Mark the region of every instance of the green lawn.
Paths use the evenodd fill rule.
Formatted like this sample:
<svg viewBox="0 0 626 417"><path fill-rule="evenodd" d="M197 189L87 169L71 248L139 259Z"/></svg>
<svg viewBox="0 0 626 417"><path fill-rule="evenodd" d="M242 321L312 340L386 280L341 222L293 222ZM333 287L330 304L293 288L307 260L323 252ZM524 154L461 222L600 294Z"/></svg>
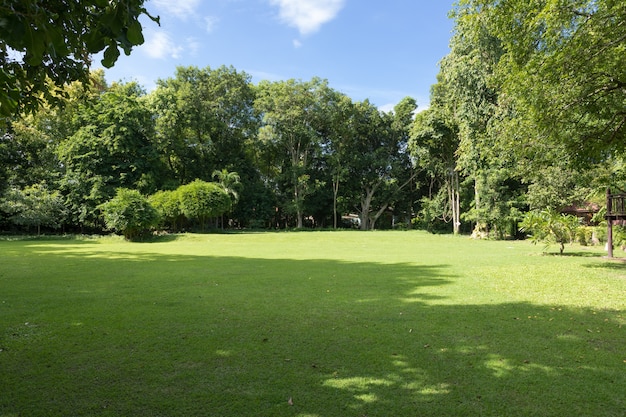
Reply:
<svg viewBox="0 0 626 417"><path fill-rule="evenodd" d="M153 243L130 243L117 239L0 240L0 417L27 416L342 416L624 416L626 412L626 264L604 260L600 249L567 246L565 256L541 255L543 247L523 242L474 241L465 237L435 236L420 232L345 232L263 233L171 236Z"/></svg>

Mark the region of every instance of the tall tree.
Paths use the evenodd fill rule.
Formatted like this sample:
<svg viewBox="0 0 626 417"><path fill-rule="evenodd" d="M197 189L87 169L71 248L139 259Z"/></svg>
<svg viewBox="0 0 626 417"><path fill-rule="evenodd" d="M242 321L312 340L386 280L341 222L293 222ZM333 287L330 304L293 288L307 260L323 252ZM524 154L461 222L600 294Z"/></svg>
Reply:
<svg viewBox="0 0 626 417"><path fill-rule="evenodd" d="M523 191L513 153L509 151L511 144L501 139L502 119L508 116L502 102L507 100L501 94L501 81L496 75L505 51L500 40L489 28L489 16L484 13L481 0L461 0L456 3L452 15L455 19L455 31L450 43L451 51L442 61L438 80L441 85L438 92L446 98L440 101L446 109L445 113L451 115L454 124L458 127L459 143L457 167L472 185L474 198L462 217L474 223L475 236L484 236L494 231L501 236L519 217L519 198Z"/></svg>
<svg viewBox="0 0 626 417"><path fill-rule="evenodd" d="M314 189L314 185L310 180L309 170L313 155L319 148L322 142L320 131L324 120L324 105L332 94L327 81L316 78L306 82L295 80L272 82L263 81L258 86L255 107L263 120L259 138L271 152L277 152L275 161L278 165L279 180L288 185L291 190L290 204L291 210L295 215L297 228L303 228L304 202L308 194Z"/></svg>
<svg viewBox="0 0 626 417"><path fill-rule="evenodd" d="M430 108L418 114L412 127L412 134L409 146L413 158L417 167L425 174L428 185L428 194L422 200L423 205L422 218L427 224L428 228L432 227L432 222L441 221L453 224L453 233L458 234L460 230L460 182L456 152L459 146L458 129L454 123L445 115L444 111L434 99ZM443 206L435 203L440 201L444 202Z"/></svg>
<svg viewBox="0 0 626 417"><path fill-rule="evenodd" d="M353 201L360 216L361 229L366 230L374 228L377 220L397 200L399 191L408 186L411 175L406 172L410 170L409 156L407 149L408 127L401 119L407 119L416 107L412 99L408 98L401 102L394 113L383 113L368 101L356 103L354 117L350 121L354 130L346 139L346 155L345 166L348 171L345 198Z"/></svg>
<svg viewBox="0 0 626 417"><path fill-rule="evenodd" d="M99 219L95 207L113 197L116 187L136 189L148 194L157 190L162 172L153 139L154 135L154 124L152 115L143 98L143 90L134 83L127 84L116 84L92 101L88 101L77 109L74 122L78 129L60 144L58 150L59 159L64 169L61 187L68 200L72 216L77 224L93 224Z"/></svg>
<svg viewBox="0 0 626 417"><path fill-rule="evenodd" d="M515 117L531 125L532 143L549 141L553 144L564 144L573 162L592 163L614 153L623 154L626 149L626 58L624 46L626 41L626 3L612 0L537 1L504 0L473 0L466 3L474 3L484 17L487 29L498 38L506 52L498 71L504 93L511 102ZM505 133L515 139L518 126Z"/></svg>
<svg viewBox="0 0 626 417"><path fill-rule="evenodd" d="M324 153L326 161L326 168L330 177L330 181L332 189L333 207L333 228L337 228L340 215L339 210L340 186L347 181L348 169L345 163L349 158L352 151L349 146L352 136L356 133L354 129L355 106L351 99L344 95L338 96L333 109L329 116L329 131L325 138Z"/></svg>
<svg viewBox="0 0 626 417"><path fill-rule="evenodd" d="M151 106L156 115L157 120L156 125L159 150L168 166L174 181L171 188L187 183L197 178L210 180L213 172L224 168L242 173L251 162L246 148L256 132L256 124L252 106L254 94L250 81L250 76L231 67L214 68L178 67L175 77L157 81L157 89L150 96Z"/></svg>

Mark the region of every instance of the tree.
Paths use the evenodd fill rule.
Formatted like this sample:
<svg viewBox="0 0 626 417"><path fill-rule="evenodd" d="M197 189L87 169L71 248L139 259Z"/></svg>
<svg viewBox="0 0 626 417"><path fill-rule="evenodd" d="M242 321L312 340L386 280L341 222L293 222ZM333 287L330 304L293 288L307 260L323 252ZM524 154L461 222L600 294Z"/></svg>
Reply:
<svg viewBox="0 0 626 417"><path fill-rule="evenodd" d="M230 209L231 203L230 197L222 187L215 183L210 183L200 180L196 180L188 184L179 187L177 191L180 201L180 207L182 214L190 220L194 220L198 222L201 230L206 230L208 219L218 217Z"/></svg>
<svg viewBox="0 0 626 417"><path fill-rule="evenodd" d="M64 219L65 211L61 195L58 191L50 191L44 182L20 189L16 188L10 189L5 195L0 204L0 209L6 213L9 221L17 225L21 225L29 227L33 226L36 227L38 236L41 232L41 226L46 226L56 228L60 227Z"/></svg>
<svg viewBox="0 0 626 417"><path fill-rule="evenodd" d="M326 80L315 78L308 82L292 80L276 82L261 81L257 89L257 95L254 106L262 118L262 126L259 133L259 139L268 151L275 153L275 162L278 166L276 172L279 176L278 180L290 188L290 208L296 217L296 227L300 229L303 225L304 201L314 188L308 171L314 154L320 146L322 141L320 131L324 121L324 105L333 94Z"/></svg>
<svg viewBox="0 0 626 417"><path fill-rule="evenodd" d="M172 230L177 231L180 225L182 215L183 216L180 205L180 198L177 190L161 190L149 196L148 200L155 209L159 215L159 224L163 227L168 227Z"/></svg>
<svg viewBox="0 0 626 417"><path fill-rule="evenodd" d="M250 83L250 76L244 72L238 72L234 68L222 66L216 69L189 67L177 67L175 77L157 81L157 89L149 95L150 106L156 117L156 136L158 148L175 184L172 188L198 178L208 181L215 170L225 168L244 174L246 167L252 164L247 148L257 130L257 122L253 115L253 104L254 92Z"/></svg>
<svg viewBox="0 0 626 417"><path fill-rule="evenodd" d="M526 232L530 233L534 243L541 242L545 242L547 246L553 243L559 244L560 254L563 254L566 243L572 242L575 238L577 229L580 223L579 219L572 215L562 214L555 210L546 209L539 211L531 211L526 214L520 226L520 231Z"/></svg>
<svg viewBox="0 0 626 417"><path fill-rule="evenodd" d="M139 191L123 188L116 189L115 197L99 206L107 228L122 233L126 240L132 240L140 236L158 223L158 213L145 197Z"/></svg>
<svg viewBox="0 0 626 417"><path fill-rule="evenodd" d="M72 81L87 81L92 54L104 51L102 63L105 67L113 66L120 54L120 47L128 56L134 46L144 43L140 18L143 14L158 23L160 18L151 16L143 6L145 0L84 0L79 2L63 0L5 0L0 6L0 117L15 115L23 111L33 111L42 104L42 97L49 102L58 102L59 94L63 96L63 86ZM50 88L50 82L56 87Z"/></svg>
<svg viewBox="0 0 626 417"><path fill-rule="evenodd" d="M213 173L213 178L217 179L218 183L226 192L232 199L233 206L239 199L239 191L241 187L240 178L239 174L236 172L230 172L225 169L220 170L215 170Z"/></svg>
<svg viewBox="0 0 626 417"><path fill-rule="evenodd" d="M57 150L60 161L64 167L61 188L68 199L70 209L76 223L87 225L96 224L98 217L95 207L113 197L116 188L125 188L136 189L148 195L159 188L162 169L154 142L154 124L152 115L143 98L144 92L135 82L127 84L115 84L94 98L81 104L73 115L73 133L62 141Z"/></svg>
<svg viewBox="0 0 626 417"><path fill-rule="evenodd" d="M455 19L455 31L450 43L451 51L442 61L436 90L438 106L445 108L444 113L458 129L457 169L466 179L459 187L472 187L473 199L467 202L461 219L474 223L474 237L495 234L499 237L516 232L516 223L520 216L520 209L523 204L522 198L525 188L521 181L520 163L516 158L518 154L510 149L520 143L504 139L502 132L511 116L508 97L502 94L502 81L497 75L506 51L500 38L489 29L490 17L484 10L484 2L477 0L458 0L452 14Z"/></svg>
<svg viewBox="0 0 626 417"><path fill-rule="evenodd" d="M348 170L346 166L346 161L349 157L350 150L349 148L350 138L354 133L354 125L353 121L355 108L354 104L350 98L342 94L336 99L334 108L329 117L330 125L329 133L325 137L326 142L324 146L326 161L326 168L331 179L333 202L333 228L337 229L337 223L340 216L339 210L340 186L347 180Z"/></svg>
<svg viewBox="0 0 626 417"><path fill-rule="evenodd" d="M413 123L409 145L409 149L417 167L425 174L428 185L428 194L422 200L422 210L421 217L427 228L432 229L436 222L452 223L454 235L460 232L460 181L458 169L456 152L459 146L458 129L454 123L446 116L443 109L435 103L431 103L430 108L418 114Z"/></svg>
<svg viewBox="0 0 626 417"><path fill-rule="evenodd" d="M527 124L534 133L529 144L563 144L574 163L592 163L614 153L623 154L626 149L626 104L623 99L626 89L626 59L624 53L624 43L626 39L626 3L612 0L578 0L566 2L560 1L481 0L463 2L478 4L489 31L498 38L506 52L498 69L503 91L510 101L514 117L520 121L516 124ZM509 137L514 138L518 129L506 131Z"/></svg>
<svg viewBox="0 0 626 417"><path fill-rule="evenodd" d="M230 172L225 169L220 170L215 170L213 173L213 177L218 180L218 183L222 188L228 195L231 201L231 203L228 212L232 211L233 207L239 200L239 191L241 188L240 175L236 172ZM223 215L221 220L222 226L224 229L224 220Z"/></svg>
<svg viewBox="0 0 626 417"><path fill-rule="evenodd" d="M45 131L40 123L45 123L42 117L36 116L26 116L22 119L12 123L11 128L0 134L0 194L6 187L21 188L44 182L52 185L59 176L59 166L55 152L56 143L54 138Z"/></svg>

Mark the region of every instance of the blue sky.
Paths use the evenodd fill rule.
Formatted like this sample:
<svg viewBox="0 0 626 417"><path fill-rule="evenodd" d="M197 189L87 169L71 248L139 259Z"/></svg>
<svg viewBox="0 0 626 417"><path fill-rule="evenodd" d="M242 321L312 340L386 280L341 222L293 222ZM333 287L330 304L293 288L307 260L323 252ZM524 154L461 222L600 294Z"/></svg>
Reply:
<svg viewBox="0 0 626 417"><path fill-rule="evenodd" d="M413 96L422 110L428 106L430 86L435 82L439 62L447 53L453 23L447 16L454 0L150 0L145 5L151 14L161 16L161 26L156 25L147 19L143 20L145 44L135 49L129 57L122 55L114 67L106 71L107 81L137 81L150 91L158 79L172 78L178 65L216 68L222 65L232 66L251 75L254 84L263 79L272 81L294 79L308 80L316 76L328 80L331 87L348 95L356 101L367 99L382 109L389 110L405 96Z"/></svg>

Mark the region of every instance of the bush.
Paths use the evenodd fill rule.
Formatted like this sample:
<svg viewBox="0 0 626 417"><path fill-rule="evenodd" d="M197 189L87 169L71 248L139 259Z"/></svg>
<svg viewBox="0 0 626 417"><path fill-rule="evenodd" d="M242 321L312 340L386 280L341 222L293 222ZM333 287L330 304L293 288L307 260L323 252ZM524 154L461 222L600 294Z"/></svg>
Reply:
<svg viewBox="0 0 626 417"><path fill-rule="evenodd" d="M158 224L159 218L157 211L139 191L121 188L116 191L115 197L107 202L99 206L103 216L107 228L122 233L127 240L133 240L145 233L152 227Z"/></svg>
<svg viewBox="0 0 626 417"><path fill-rule="evenodd" d="M160 220L159 225L166 228L169 228L174 231L177 231L180 225L181 219L183 217L180 205L180 200L178 191L166 190L168 191L159 191L149 197L149 202L158 212Z"/></svg>
<svg viewBox="0 0 626 417"><path fill-rule="evenodd" d="M228 194L222 187L215 183L211 183L199 180L196 180L188 184L182 186L177 189L182 214L190 220L194 220L198 222L202 230L205 230L210 218L215 218L227 212L231 208L232 204L231 200Z"/></svg>
<svg viewBox="0 0 626 417"><path fill-rule="evenodd" d="M530 233L534 243L542 241L548 246L552 243L556 243L560 245L560 254L563 254L565 243L570 243L576 238L578 229L580 222L576 216L561 214L553 210L543 210L541 211L531 211L526 214L521 224L520 231L526 232Z"/></svg>

